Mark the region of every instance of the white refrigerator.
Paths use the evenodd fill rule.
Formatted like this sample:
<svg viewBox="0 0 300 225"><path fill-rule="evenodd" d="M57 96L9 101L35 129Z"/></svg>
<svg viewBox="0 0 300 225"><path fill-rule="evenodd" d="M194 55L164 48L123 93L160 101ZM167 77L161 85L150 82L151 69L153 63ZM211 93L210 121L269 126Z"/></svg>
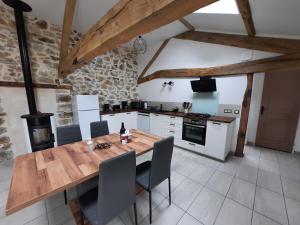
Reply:
<svg viewBox="0 0 300 225"><path fill-rule="evenodd" d="M90 124L91 122L100 121L100 116L99 103L98 96L96 95L77 95L73 97L72 106L73 104L73 114L74 124L79 124L80 127L83 140L89 139L91 138L90 129Z"/></svg>

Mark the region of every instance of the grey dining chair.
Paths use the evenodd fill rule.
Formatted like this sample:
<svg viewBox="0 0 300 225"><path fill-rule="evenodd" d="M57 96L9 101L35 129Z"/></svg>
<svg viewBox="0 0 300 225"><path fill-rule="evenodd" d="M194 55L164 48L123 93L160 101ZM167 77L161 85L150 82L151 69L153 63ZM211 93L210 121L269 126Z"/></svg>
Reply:
<svg viewBox="0 0 300 225"><path fill-rule="evenodd" d="M171 175L171 161L173 152L174 140L172 136L161 140L154 143L153 155L152 156L152 161L147 161L140 164L136 167L136 183L149 193L149 213L150 225L152 222L152 197L151 193L152 189L165 180L168 179L169 195L169 203L171 206L171 179L170 181Z"/></svg>
<svg viewBox="0 0 300 225"><path fill-rule="evenodd" d="M81 212L81 225L84 225L84 219L87 218L92 225L104 225L117 216L127 208L133 205L134 206L135 224L137 225L136 195L135 191L136 161L135 151L132 151L102 162L99 167L99 181L98 188L95 188L81 195L78 199Z"/></svg>
<svg viewBox="0 0 300 225"><path fill-rule="evenodd" d="M103 121L99 121L90 123L91 138L93 138L101 136L107 135L109 134L109 130L107 121L105 120Z"/></svg>
<svg viewBox="0 0 300 225"><path fill-rule="evenodd" d="M72 143L79 141L83 140L82 139L81 131L79 125L69 125L67 126L57 127L57 131L56 129L57 135L57 145L59 146ZM67 196L67 192L68 191L64 190L64 198L66 206L68 202Z"/></svg>

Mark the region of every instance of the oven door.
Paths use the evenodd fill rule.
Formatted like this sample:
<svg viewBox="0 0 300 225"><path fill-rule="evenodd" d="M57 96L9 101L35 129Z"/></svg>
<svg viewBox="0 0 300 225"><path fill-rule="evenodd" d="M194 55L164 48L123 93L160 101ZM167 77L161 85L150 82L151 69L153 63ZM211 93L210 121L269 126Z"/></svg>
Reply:
<svg viewBox="0 0 300 225"><path fill-rule="evenodd" d="M205 145L206 131L206 126L204 125L196 125L187 123L183 123L183 126L182 139L188 141L202 145Z"/></svg>

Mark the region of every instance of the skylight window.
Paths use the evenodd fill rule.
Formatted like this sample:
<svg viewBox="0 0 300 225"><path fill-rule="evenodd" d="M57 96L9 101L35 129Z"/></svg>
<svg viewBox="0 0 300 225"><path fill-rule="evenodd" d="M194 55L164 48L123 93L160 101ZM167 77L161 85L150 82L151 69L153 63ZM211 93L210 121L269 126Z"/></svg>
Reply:
<svg viewBox="0 0 300 225"><path fill-rule="evenodd" d="M239 14L239 11L237 6L235 0L219 0L219 1L202 8L194 12L195 13L201 13L218 14Z"/></svg>

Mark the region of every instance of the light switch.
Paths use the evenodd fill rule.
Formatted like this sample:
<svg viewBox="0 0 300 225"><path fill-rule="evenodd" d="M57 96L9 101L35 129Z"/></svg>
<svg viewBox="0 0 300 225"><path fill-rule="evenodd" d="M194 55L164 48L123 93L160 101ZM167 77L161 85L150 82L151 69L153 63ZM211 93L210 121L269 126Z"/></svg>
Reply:
<svg viewBox="0 0 300 225"><path fill-rule="evenodd" d="M234 114L239 114L241 112L238 110L234 110Z"/></svg>

